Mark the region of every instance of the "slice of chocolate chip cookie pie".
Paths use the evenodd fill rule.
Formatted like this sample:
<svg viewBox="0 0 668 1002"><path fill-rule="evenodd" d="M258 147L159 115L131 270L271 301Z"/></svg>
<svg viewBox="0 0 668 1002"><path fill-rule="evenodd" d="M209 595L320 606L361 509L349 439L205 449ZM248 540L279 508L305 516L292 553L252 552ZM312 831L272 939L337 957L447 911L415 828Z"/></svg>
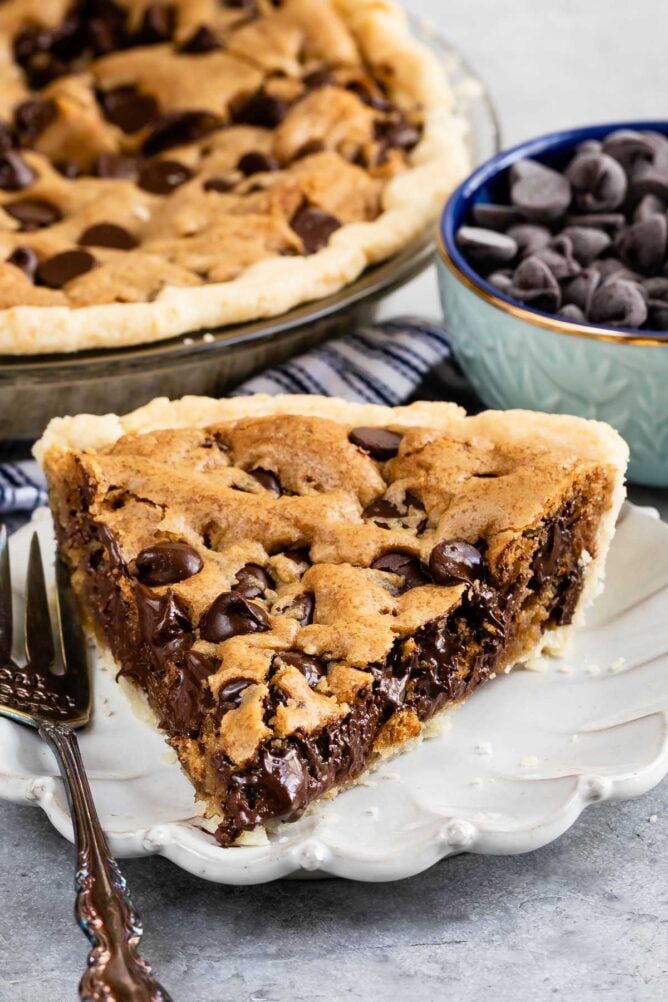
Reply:
<svg viewBox="0 0 668 1002"><path fill-rule="evenodd" d="M405 15L389 0L43 0L5 0L0 6L0 354L55 352L143 343L216 326L268 317L335 292L358 277L367 266L388 258L426 230L449 192L468 170L468 156L448 81L436 57L413 37Z"/></svg>
<svg viewBox="0 0 668 1002"><path fill-rule="evenodd" d="M545 650L557 650L602 585L604 561L622 499L627 448L607 425L575 418L517 411L469 416L452 404L422 403L392 409L318 397L255 397L232 400L157 400L125 417L89 415L53 420L36 450L47 474L60 552L68 563L82 604L125 675L141 688L209 814L220 817L216 838L225 847L259 826L297 819L319 798L356 780L379 759L420 737L427 720L466 697L481 681Z"/></svg>

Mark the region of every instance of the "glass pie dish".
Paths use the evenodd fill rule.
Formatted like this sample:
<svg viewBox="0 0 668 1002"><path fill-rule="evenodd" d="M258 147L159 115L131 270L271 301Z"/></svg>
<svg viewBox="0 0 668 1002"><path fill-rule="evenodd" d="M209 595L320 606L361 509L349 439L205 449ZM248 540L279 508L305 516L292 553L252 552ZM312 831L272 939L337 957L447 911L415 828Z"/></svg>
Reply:
<svg viewBox="0 0 668 1002"><path fill-rule="evenodd" d="M391 258L365 271L360 278L336 294L292 310L279 317L220 328L148 345L117 349L76 352L68 355L0 356L0 412L2 419L0 437L3 442L28 443L36 438L51 417L76 412L100 413L130 410L156 396L178 397L187 394L218 395L256 372L280 362L336 334L373 319L380 299L415 277L431 263L435 247L435 233L431 228ZM494 107L481 81L459 53L422 20L412 24L416 33L437 52L450 78L457 101L457 113L467 121L471 163L479 164L499 149L499 132Z"/></svg>

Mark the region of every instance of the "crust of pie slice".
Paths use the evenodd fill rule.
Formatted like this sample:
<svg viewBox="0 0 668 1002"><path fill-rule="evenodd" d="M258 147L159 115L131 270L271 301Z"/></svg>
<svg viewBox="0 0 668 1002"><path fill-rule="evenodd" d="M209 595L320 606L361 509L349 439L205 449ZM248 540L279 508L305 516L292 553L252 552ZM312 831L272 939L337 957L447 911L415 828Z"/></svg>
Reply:
<svg viewBox="0 0 668 1002"><path fill-rule="evenodd" d="M524 411L486 412L470 418L453 404L425 403L390 409L327 398L255 396L221 401L202 398L158 399L130 414L53 419L35 451L47 474L59 545L86 610L122 668L142 689L209 813L221 819L217 837L224 846L277 821L294 820L319 801L363 777L368 768L419 740L435 718L455 706L487 678L542 654L560 651L603 584L605 559L622 500L628 449L617 433L601 422ZM151 579L155 543L184 546L190 563L184 577Z"/></svg>
<svg viewBox="0 0 668 1002"><path fill-rule="evenodd" d="M327 246L308 256L275 256L254 262L230 281L183 285L166 284L151 301L76 306L18 305L0 311L0 354L33 354L66 352L153 342L182 334L276 316L300 304L329 296L355 280L367 266L390 257L419 235L433 222L443 201L470 168L465 141L465 124L453 111L453 97L446 75L435 56L412 36L405 13L391 0L327 0L345 23L370 67L391 67L388 82L389 96L401 105L419 105L425 118L422 139L409 156L410 167L390 180L382 190L380 214L370 221L345 223L331 237ZM150 267L149 261L136 266Z"/></svg>

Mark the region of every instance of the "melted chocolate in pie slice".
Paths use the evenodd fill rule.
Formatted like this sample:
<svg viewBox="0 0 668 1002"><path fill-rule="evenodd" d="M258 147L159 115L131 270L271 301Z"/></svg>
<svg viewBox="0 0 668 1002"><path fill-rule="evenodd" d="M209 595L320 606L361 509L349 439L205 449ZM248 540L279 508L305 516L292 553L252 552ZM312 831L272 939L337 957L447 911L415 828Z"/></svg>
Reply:
<svg viewBox="0 0 668 1002"><path fill-rule="evenodd" d="M267 404L221 401L200 411L221 419L207 427L184 427L183 409L174 427L134 417L134 431L95 449L51 449L45 456L60 550L71 567L82 598L126 675L146 692L159 722L204 801L222 818L216 837L226 847L257 826L298 819L314 801L355 781L374 763L420 736L426 722L496 675L551 645L578 612L590 573L598 574L619 495L625 452L614 432L578 419L531 417L488 413L465 419L448 405L419 405L388 412L383 425L377 408L356 408L358 421L346 421L351 404L313 399L310 414L281 413L287 403ZM257 489L240 489L251 474Z"/></svg>

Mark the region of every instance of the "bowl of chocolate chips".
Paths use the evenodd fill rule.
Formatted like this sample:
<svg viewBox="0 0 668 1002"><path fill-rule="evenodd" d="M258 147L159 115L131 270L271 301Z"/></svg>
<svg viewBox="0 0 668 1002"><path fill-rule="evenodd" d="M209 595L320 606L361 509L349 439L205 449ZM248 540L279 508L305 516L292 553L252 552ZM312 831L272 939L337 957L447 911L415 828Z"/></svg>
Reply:
<svg viewBox="0 0 668 1002"><path fill-rule="evenodd" d="M605 421L616 427L631 445L630 480L652 486L668 486L668 121L597 125L558 132L525 142L486 161L453 193L442 214L439 247L439 282L444 313L458 361L484 403L492 408L519 408L576 414Z"/></svg>

